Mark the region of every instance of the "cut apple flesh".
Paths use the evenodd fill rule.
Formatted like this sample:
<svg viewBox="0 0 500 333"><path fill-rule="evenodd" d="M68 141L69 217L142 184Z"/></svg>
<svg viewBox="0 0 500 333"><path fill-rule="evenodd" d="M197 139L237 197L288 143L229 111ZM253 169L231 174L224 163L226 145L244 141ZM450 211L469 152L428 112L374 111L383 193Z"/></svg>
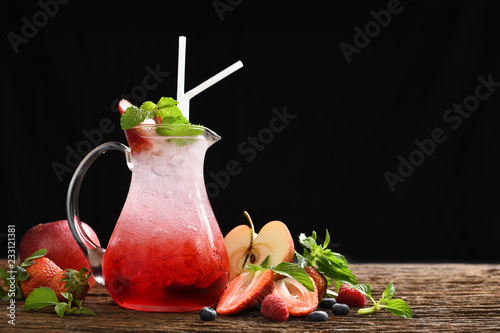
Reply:
<svg viewBox="0 0 500 333"><path fill-rule="evenodd" d="M260 231L254 240L245 265L251 264L260 265L269 255L269 266L274 266L284 261L290 262L293 260L294 252L294 245L293 240L289 231L285 224L279 221L273 221L266 224Z"/></svg>
<svg viewBox="0 0 500 333"><path fill-rule="evenodd" d="M247 258L247 254L251 246L253 238L253 233L250 227L243 225L239 225L233 229L228 233L224 239L225 246L229 257L230 271L229 282L231 280L242 272Z"/></svg>
<svg viewBox="0 0 500 333"><path fill-rule="evenodd" d="M224 239L225 244L229 259L230 267L230 273L229 282L244 270L245 266L250 264L259 265L269 256L269 261L268 266L275 266L283 261L292 262L294 255L294 245L293 240L289 231L285 224L279 221L273 221L268 223L261 229L259 233L255 236L253 229L245 225L241 225L236 227L229 232Z"/></svg>

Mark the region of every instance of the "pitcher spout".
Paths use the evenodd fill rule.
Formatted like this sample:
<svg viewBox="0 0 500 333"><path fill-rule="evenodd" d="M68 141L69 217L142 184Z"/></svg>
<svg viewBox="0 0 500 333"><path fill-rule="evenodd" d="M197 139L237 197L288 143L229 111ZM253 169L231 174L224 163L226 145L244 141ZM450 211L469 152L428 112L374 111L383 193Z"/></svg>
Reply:
<svg viewBox="0 0 500 333"><path fill-rule="evenodd" d="M205 127L205 131L204 133L205 139L209 142L209 146L213 145L215 143L221 139L221 136L220 136L216 133L210 129Z"/></svg>

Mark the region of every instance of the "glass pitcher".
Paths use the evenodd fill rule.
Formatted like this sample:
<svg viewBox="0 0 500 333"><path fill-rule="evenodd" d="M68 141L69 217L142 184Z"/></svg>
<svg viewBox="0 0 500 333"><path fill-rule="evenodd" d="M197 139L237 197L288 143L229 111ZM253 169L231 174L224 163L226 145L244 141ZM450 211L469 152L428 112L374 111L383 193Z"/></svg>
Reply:
<svg viewBox="0 0 500 333"><path fill-rule="evenodd" d="M203 174L203 166L206 150L221 138L216 133L202 126L157 124L153 125L140 125L125 131L130 148L118 142L108 142L97 147L84 158L76 170L68 188L67 205L68 223L75 239L88 259L93 274L97 282L104 284L111 297L122 307L145 311L181 312L198 310L205 306L214 306L228 283L229 269L228 258L222 235L207 196ZM78 208L78 196L82 180L88 168L97 157L109 150L123 151L132 174L128 196L106 249L96 246L85 233L81 226Z"/></svg>

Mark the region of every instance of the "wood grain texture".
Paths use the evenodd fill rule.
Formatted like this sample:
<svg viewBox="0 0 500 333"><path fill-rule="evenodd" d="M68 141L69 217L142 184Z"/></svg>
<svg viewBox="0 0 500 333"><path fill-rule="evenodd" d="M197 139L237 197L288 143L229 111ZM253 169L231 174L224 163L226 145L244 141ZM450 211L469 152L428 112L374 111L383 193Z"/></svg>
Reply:
<svg viewBox="0 0 500 333"><path fill-rule="evenodd" d="M7 308L8 303L1 303L0 314L0 332L23 332L36 331L57 332L62 331L85 332L104 332L108 331L127 332L185 332L189 331L212 332L240 332L246 330L250 332L386 332L428 332L432 331L453 332L500 332L500 265L482 264L350 264L360 283L371 283L373 296L377 300L388 283L393 280L396 289L395 298L402 298L411 306L415 318L407 319L396 317L384 310L372 315L359 316L355 310L350 312L348 316L334 316L329 310L329 321L320 323L309 322L308 317L292 318L283 323L272 322L262 317L257 310L247 311L234 316L218 316L215 321L205 322L200 319L197 312L185 313L160 313L142 312L120 308L108 295L104 287L98 286L89 293L84 304L96 313L98 317L82 316L66 316L60 319L52 310L44 309L33 312L22 311L24 301L16 301L16 326L8 325ZM6 260L1 260L0 267L6 268Z"/></svg>

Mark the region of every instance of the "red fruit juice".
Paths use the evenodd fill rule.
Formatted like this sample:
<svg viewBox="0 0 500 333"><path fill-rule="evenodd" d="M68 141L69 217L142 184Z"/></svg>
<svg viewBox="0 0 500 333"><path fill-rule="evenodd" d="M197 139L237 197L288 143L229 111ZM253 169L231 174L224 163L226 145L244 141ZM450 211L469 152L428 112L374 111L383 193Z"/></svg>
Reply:
<svg viewBox="0 0 500 333"><path fill-rule="evenodd" d="M167 312L194 311L206 306L214 306L227 285L229 273L228 257L220 230L208 200L203 177L203 164L205 151L211 143L202 138L179 142L155 136L142 138L139 150L132 143L132 178L128 196L109 243L103 261L103 274L107 290L113 299L122 307L145 311L163 311Z"/></svg>

